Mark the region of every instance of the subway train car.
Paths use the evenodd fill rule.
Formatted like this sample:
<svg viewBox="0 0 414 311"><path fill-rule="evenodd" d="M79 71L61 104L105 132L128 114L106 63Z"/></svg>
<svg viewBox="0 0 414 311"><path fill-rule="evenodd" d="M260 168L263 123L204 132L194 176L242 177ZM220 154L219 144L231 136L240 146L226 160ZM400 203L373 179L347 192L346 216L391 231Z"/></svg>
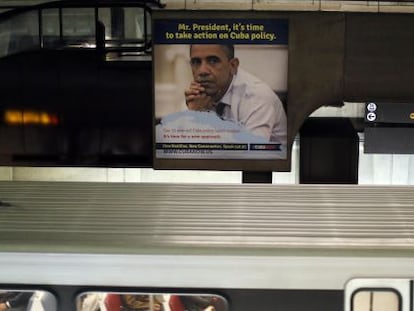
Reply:
<svg viewBox="0 0 414 311"><path fill-rule="evenodd" d="M412 310L412 278L414 274L413 247L413 187L403 186L307 185L211 185L100 183L0 182L0 286L3 293L32 293L32 310L61 311L114 310L137 310L125 304L153 306L152 310L223 310L236 311L259 310ZM188 304L196 298L208 301L204 304Z"/></svg>

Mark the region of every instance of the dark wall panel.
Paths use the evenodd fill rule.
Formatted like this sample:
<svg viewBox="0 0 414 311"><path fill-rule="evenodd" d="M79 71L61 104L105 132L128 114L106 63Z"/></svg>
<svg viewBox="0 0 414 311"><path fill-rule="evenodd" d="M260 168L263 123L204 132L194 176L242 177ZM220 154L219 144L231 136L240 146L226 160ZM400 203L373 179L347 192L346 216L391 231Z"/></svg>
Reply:
<svg viewBox="0 0 414 311"><path fill-rule="evenodd" d="M289 62L288 93L288 104L289 132L292 141L305 119L316 109L323 105L336 105L342 102L343 92L343 71L345 24L345 15L341 13L317 13L292 14L290 18Z"/></svg>
<svg viewBox="0 0 414 311"><path fill-rule="evenodd" d="M364 152L367 153L392 154L414 154L414 127L365 127L365 135Z"/></svg>
<svg viewBox="0 0 414 311"><path fill-rule="evenodd" d="M414 16L401 14L348 14L346 24L345 74L344 97L348 100L362 101L375 100L386 100L393 101L414 100L413 76L414 70Z"/></svg>
<svg viewBox="0 0 414 311"><path fill-rule="evenodd" d="M310 184L315 183L358 184L358 178L359 138L350 119L342 118L308 118L302 127L300 133L300 183L306 183Z"/></svg>

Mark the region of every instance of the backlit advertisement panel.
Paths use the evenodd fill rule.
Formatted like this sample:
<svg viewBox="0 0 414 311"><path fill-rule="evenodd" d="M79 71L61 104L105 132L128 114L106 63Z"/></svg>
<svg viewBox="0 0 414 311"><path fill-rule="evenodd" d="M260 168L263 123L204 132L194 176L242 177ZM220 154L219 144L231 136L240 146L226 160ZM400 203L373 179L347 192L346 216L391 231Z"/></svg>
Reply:
<svg viewBox="0 0 414 311"><path fill-rule="evenodd" d="M154 21L153 34L155 136L155 159L219 159L268 160L287 159L287 117L286 112L288 57L288 21L282 19L160 19Z"/></svg>

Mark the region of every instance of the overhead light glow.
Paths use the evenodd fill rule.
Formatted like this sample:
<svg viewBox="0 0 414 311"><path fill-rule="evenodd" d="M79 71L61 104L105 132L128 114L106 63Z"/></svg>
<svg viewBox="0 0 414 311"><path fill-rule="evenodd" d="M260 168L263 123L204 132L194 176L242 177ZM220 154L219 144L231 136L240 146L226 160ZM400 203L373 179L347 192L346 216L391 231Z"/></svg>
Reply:
<svg viewBox="0 0 414 311"><path fill-rule="evenodd" d="M34 125L53 126L59 124L59 119L56 114L51 113L43 111L28 110L9 109L4 112L4 122L9 125Z"/></svg>

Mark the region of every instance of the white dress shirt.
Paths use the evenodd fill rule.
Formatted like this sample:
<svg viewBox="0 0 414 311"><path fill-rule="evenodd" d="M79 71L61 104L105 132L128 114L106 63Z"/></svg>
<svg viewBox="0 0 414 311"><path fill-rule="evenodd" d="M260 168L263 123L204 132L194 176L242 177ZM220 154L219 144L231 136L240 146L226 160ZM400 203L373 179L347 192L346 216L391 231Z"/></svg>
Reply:
<svg viewBox="0 0 414 311"><path fill-rule="evenodd" d="M222 116L223 119L237 122L243 126L251 133L264 137L271 142L278 142L286 145L287 135L287 118L281 101L271 88L267 84L245 71L238 69L237 75L234 76L230 86L220 102L226 103Z"/></svg>

